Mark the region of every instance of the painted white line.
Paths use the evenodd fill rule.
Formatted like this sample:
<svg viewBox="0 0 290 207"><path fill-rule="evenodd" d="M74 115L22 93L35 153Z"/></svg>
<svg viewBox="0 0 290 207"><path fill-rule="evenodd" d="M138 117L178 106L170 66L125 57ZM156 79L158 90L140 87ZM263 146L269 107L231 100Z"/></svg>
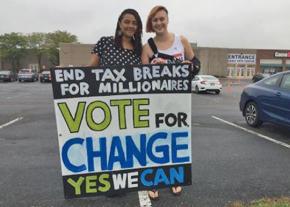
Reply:
<svg viewBox="0 0 290 207"><path fill-rule="evenodd" d="M0 125L0 129L1 129L10 125L14 123L23 119L23 117L19 117L9 122L2 125Z"/></svg>
<svg viewBox="0 0 290 207"><path fill-rule="evenodd" d="M152 206L151 201L148 195L147 191L138 191L139 199L140 207L150 207Z"/></svg>
<svg viewBox="0 0 290 207"><path fill-rule="evenodd" d="M267 140L277 144L285 147L290 149L290 145L285 143L272 138L261 134L245 128L230 122L215 116L212 116L212 118L213 118L227 124L240 129L252 134L253 134Z"/></svg>

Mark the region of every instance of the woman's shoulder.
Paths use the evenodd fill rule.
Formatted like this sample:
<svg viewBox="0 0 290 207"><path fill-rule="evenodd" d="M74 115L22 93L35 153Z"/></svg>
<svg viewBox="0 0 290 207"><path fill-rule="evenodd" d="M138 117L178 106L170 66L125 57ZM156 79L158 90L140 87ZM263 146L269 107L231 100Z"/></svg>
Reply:
<svg viewBox="0 0 290 207"><path fill-rule="evenodd" d="M179 35L179 37L182 43L187 43L188 41L188 40L185 36L181 35Z"/></svg>
<svg viewBox="0 0 290 207"><path fill-rule="evenodd" d="M147 42L143 45L142 52L143 54L147 54L148 56L152 56L153 54L153 52L148 42Z"/></svg>
<svg viewBox="0 0 290 207"><path fill-rule="evenodd" d="M113 42L114 41L114 37L112 36L102 36L99 40L98 42L105 43L107 44L109 42Z"/></svg>

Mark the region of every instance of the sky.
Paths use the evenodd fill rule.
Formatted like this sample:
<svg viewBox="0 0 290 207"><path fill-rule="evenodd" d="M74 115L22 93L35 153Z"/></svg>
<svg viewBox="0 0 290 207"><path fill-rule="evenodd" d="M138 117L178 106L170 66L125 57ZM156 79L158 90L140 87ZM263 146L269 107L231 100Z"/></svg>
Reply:
<svg viewBox="0 0 290 207"><path fill-rule="evenodd" d="M185 36L190 42L195 42L200 47L246 48L259 49L290 49L290 0L189 0L161 0L159 1L149 0L47 0L0 0L0 34L15 32L19 32L25 34L36 32L52 32L58 30L66 31L77 36L79 42L91 44L96 43L101 36L110 36L114 34L118 17L123 10L128 8L132 8L138 11L142 19L144 29L146 22L147 16L153 6L160 5L165 6L169 12L169 23L168 30L173 33ZM153 36L153 33L146 33L143 28L143 43L146 42L149 37Z"/></svg>

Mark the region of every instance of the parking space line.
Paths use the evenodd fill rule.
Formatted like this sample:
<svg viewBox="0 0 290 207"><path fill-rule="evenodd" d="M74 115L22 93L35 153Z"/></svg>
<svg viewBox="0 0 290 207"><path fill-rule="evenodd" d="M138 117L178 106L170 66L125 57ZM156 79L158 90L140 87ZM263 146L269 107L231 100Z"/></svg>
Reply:
<svg viewBox="0 0 290 207"><path fill-rule="evenodd" d="M150 207L152 206L151 201L148 195L147 191L138 191L138 192L140 207Z"/></svg>
<svg viewBox="0 0 290 207"><path fill-rule="evenodd" d="M290 149L290 145L289 145L285 143L272 138L261 134L251 130L245 128L228 121L225 120L215 116L210 116L213 118L217 120L232 126L240 129L247 132L255 135L272 142L279 145L283 146Z"/></svg>
<svg viewBox="0 0 290 207"><path fill-rule="evenodd" d="M23 119L23 117L17 117L17 118L2 125L0 125L0 129L1 129L10 125L14 123Z"/></svg>

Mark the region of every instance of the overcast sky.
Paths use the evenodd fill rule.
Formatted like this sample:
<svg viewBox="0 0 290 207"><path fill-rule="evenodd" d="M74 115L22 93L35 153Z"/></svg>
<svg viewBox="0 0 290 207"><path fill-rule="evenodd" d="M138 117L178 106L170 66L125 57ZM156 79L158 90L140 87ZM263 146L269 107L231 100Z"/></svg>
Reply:
<svg viewBox="0 0 290 207"><path fill-rule="evenodd" d="M76 35L81 43L94 43L102 36L106 36L113 35L116 27L117 18L122 11L127 8L133 8L138 11L143 21L143 27L146 23L147 15L152 7L156 5L162 5L168 8L169 12L169 31L183 35L188 38L190 42L197 42L198 46L209 47L245 48L266 49L290 49L290 0L177 0L161 0L159 1L147 0L47 0L0 0L0 34L15 32L27 33L38 32L52 32L58 30L64 30ZM153 34L147 34L143 31L143 43Z"/></svg>

